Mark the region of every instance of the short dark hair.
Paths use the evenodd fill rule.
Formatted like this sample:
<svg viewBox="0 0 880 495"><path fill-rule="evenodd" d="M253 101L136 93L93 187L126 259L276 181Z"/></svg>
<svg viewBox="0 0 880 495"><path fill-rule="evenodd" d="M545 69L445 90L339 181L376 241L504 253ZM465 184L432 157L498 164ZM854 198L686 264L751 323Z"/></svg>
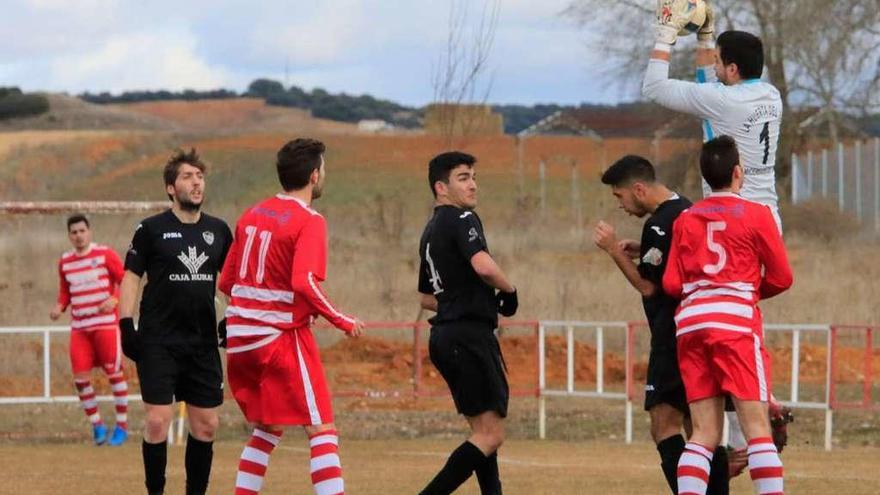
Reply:
<svg viewBox="0 0 880 495"><path fill-rule="evenodd" d="M312 172L320 168L322 163L322 156L326 149L325 144L318 140L307 138L298 138L287 143L278 151L276 166L279 180L284 190L289 191L301 189L309 183Z"/></svg>
<svg viewBox="0 0 880 495"><path fill-rule="evenodd" d="M88 219L84 214L80 213L75 213L67 218L66 224L69 232L71 226L78 223L83 222L86 224L87 228L90 228L90 223Z"/></svg>
<svg viewBox="0 0 880 495"><path fill-rule="evenodd" d="M206 163L202 161L195 148L191 148L188 153L182 149L176 149L172 155L168 160L164 168L163 175L164 181L166 186L174 184L179 174L180 167L184 164L188 164L205 173L207 167ZM172 199L172 195L169 194L169 199Z"/></svg>
<svg viewBox="0 0 880 495"><path fill-rule="evenodd" d="M626 155L618 160L607 169L603 174L601 178L601 183L615 187L625 186L637 181L648 183L653 183L657 180L654 168L650 161L643 157L636 155Z"/></svg>
<svg viewBox="0 0 880 495"><path fill-rule="evenodd" d="M734 139L726 134L705 143L702 148L700 159L700 169L703 177L712 190L717 190L731 187L734 169L739 162L739 153Z"/></svg>
<svg viewBox="0 0 880 495"><path fill-rule="evenodd" d="M476 163L476 158L472 155L458 151L452 151L439 154L429 162L428 173L429 186L435 198L437 194L433 186L439 181L448 184L451 170L461 165L466 165L472 168Z"/></svg>
<svg viewBox="0 0 880 495"><path fill-rule="evenodd" d="M763 72L764 60L763 44L760 38L748 32L731 30L723 33L718 37L716 43L720 50L720 58L725 65L736 63L742 80L760 78Z"/></svg>

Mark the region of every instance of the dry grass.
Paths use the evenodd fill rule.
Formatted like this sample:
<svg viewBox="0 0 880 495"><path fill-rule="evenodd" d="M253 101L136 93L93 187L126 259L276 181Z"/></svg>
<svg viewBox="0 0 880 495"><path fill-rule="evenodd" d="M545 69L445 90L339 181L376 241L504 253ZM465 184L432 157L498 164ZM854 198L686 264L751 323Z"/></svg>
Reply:
<svg viewBox="0 0 880 495"><path fill-rule="evenodd" d="M235 133L272 130L298 129L312 133L353 133L358 131L356 124L313 118L308 110L267 105L263 99L253 98L225 99L189 101L178 100L108 105L106 107L122 112L145 115L158 118L190 132L204 132Z"/></svg>
<svg viewBox="0 0 880 495"><path fill-rule="evenodd" d="M499 461L505 494L576 494L599 493L607 495L666 492L654 447L646 442L628 446L613 442L571 442L513 440L504 445ZM140 448L136 440L120 448L96 448L85 445L20 445L0 447L0 459L9 474L4 481L4 489L10 493L55 493L100 495L143 491ZM343 436L340 451L347 492L360 494L417 493L443 464L446 456L460 440L347 440ZM828 454L817 450L807 450L784 456L787 491L791 493L822 493L873 494L880 483L880 475L873 467L877 450L854 448ZM290 433L273 454L263 491L266 495L286 493L312 493L308 477L308 451L302 434ZM228 493L232 491L238 459L244 440L216 443L210 493ZM168 493L183 493L183 448L171 447L168 462ZM751 484L746 475L733 480L731 494L753 494ZM473 478L457 492L464 495L480 493Z"/></svg>

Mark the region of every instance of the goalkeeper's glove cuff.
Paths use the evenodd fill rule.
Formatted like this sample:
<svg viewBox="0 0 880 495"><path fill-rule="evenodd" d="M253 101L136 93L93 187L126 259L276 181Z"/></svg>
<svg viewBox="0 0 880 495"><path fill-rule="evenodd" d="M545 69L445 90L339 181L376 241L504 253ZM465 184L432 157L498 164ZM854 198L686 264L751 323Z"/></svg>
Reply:
<svg viewBox="0 0 880 495"><path fill-rule="evenodd" d="M656 26L656 39L657 45L663 44L669 46L673 45L676 41L678 36L678 29L672 26L660 24Z"/></svg>

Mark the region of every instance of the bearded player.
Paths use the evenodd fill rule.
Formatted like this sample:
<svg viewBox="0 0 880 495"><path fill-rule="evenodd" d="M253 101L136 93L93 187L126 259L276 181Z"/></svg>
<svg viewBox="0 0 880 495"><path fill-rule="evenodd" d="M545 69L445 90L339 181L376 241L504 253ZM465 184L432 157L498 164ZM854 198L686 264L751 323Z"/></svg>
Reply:
<svg viewBox="0 0 880 495"><path fill-rule="evenodd" d="M241 455L235 490L235 495L250 495L259 493L272 451L280 442L285 426L301 426L309 437L311 478L316 495L340 495L345 493L330 395L316 342L310 328L319 314L350 337L359 337L365 327L360 320L342 313L334 307L320 285L325 278L328 246L326 220L310 205L322 194L325 177L324 144L314 139L296 139L284 145L277 155L277 172L283 191L249 208L238 221L234 242L222 272L219 290L231 297L224 322L227 345L228 378L233 395L249 423L254 425L252 436Z"/></svg>

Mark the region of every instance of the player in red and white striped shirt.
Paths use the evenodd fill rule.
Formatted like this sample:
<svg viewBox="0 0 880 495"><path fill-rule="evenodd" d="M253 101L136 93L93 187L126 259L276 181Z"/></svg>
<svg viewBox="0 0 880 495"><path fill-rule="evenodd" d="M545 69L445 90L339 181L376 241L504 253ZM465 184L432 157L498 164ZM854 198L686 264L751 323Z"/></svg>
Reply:
<svg viewBox="0 0 880 495"><path fill-rule="evenodd" d="M712 194L682 213L673 225L673 241L663 282L664 290L671 296L681 300L676 316L678 357L693 422L693 433L678 464L678 494L705 494L713 448L721 439L725 394L733 399L741 426L748 442L748 466L757 494L783 494L783 472L781 462L772 439L768 413L770 394L770 361L763 342L762 316L757 302L782 293L793 284L785 247L770 207L743 199L739 194L744 175L734 140L726 135L704 144L700 161L702 176L712 188Z"/></svg>
<svg viewBox="0 0 880 495"><path fill-rule="evenodd" d="M235 488L235 495L251 495L260 492L271 452L280 441L284 426L302 425L309 438L311 454L311 478L317 495L342 495L344 488L330 397L316 343L309 327L318 314L351 337L359 336L363 330L363 322L337 311L319 285L326 277L327 241L326 222L320 214L311 208L311 202L320 196L324 180L323 143L309 139L297 139L286 144L278 153L277 170L284 192L261 202L245 211L237 223L234 241L222 270L219 289L232 298L226 310L227 362L228 379L232 393L249 422L255 425L252 437L242 453Z"/></svg>
<svg viewBox="0 0 880 495"><path fill-rule="evenodd" d="M59 282L59 291L57 303L50 313L50 318L56 321L69 305L71 313L70 356L75 385L84 410L93 427L94 442L99 446L107 441L107 430L100 416L91 381L91 369L100 366L108 376L115 401L116 425L109 441L109 445L121 445L127 438L127 385L122 366L122 354L119 343L118 317L116 308L118 301L118 287L123 275L123 265L118 255L111 248L91 243L92 235L88 219L83 215L77 214L67 218L68 236L74 249L63 254L58 264Z"/></svg>

